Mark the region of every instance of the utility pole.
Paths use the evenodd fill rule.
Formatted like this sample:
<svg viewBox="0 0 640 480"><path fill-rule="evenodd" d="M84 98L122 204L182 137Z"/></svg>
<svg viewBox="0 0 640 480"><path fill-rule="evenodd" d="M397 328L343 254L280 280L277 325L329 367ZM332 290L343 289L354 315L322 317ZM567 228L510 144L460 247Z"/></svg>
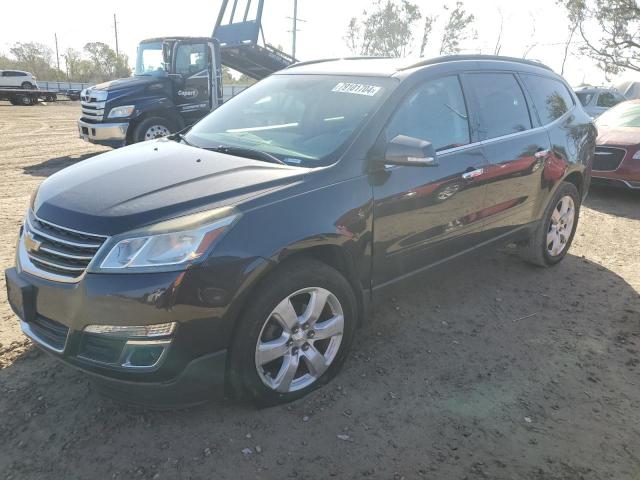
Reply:
<svg viewBox="0 0 640 480"><path fill-rule="evenodd" d="M119 58L119 54L118 37L117 24L116 15L115 12L113 16L114 20L115 42L116 59L117 58Z"/></svg>
<svg viewBox="0 0 640 480"><path fill-rule="evenodd" d="M295 60L296 56L296 44L297 22L297 0L294 0L293 22L292 37L292 56Z"/></svg>
<svg viewBox="0 0 640 480"><path fill-rule="evenodd" d="M59 74L60 68L59 55L58 44L57 33L54 33L55 43L56 53L57 67L56 78Z"/></svg>
<svg viewBox="0 0 640 480"><path fill-rule="evenodd" d="M297 27L297 22L305 22L305 20L299 19L297 15L297 6L298 0L294 0L293 11L293 17L286 17L292 20L292 57L296 60L296 38L298 30Z"/></svg>

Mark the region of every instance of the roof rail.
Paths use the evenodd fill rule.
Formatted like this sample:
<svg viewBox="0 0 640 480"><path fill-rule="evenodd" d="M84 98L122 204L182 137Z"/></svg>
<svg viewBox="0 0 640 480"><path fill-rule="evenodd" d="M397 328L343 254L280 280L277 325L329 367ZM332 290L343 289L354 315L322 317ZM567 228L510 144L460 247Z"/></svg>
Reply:
<svg viewBox="0 0 640 480"><path fill-rule="evenodd" d="M515 62L540 67L548 70L553 71L550 67L540 62L536 61L513 57L493 55L469 54L463 54L461 55L450 55L437 57L423 60L413 64L403 67L402 70L441 63L456 61L473 60L489 60Z"/></svg>
<svg viewBox="0 0 640 480"><path fill-rule="evenodd" d="M362 60L381 59L385 59L396 58L389 56L352 56L350 57L337 57L320 59L298 62L288 66L287 68L309 65L328 62L332 61L349 60Z"/></svg>

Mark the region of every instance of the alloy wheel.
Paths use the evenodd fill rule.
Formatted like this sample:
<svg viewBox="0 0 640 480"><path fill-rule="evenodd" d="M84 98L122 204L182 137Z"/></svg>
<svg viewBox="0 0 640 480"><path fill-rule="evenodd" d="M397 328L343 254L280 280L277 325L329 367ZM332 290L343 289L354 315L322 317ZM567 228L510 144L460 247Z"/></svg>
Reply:
<svg viewBox="0 0 640 480"><path fill-rule="evenodd" d="M297 391L315 383L331 365L337 356L342 340L344 329L344 313L338 298L328 290L318 287L311 287L296 291L281 301L266 319L259 336L255 351L255 366L261 381L272 390L282 393Z"/></svg>
<svg viewBox="0 0 640 480"><path fill-rule="evenodd" d="M575 216L575 205L572 197L568 195L564 195L558 202L552 213L546 240L548 254L553 257L560 255L566 247L573 231Z"/></svg>

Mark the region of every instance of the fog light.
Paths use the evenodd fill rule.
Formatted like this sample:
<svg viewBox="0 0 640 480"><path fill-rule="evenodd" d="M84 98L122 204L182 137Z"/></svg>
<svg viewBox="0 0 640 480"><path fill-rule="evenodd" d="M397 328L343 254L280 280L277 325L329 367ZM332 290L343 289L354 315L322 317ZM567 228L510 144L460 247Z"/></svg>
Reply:
<svg viewBox="0 0 640 480"><path fill-rule="evenodd" d="M144 341L137 341L130 340L126 344L123 352L121 366L127 368L150 368L159 364L170 344L170 340Z"/></svg>
<svg viewBox="0 0 640 480"><path fill-rule="evenodd" d="M132 337L145 338L163 337L172 335L175 330L176 322L171 322L169 323L141 326L128 326L106 325L90 325L84 328L85 333L89 333L119 337Z"/></svg>

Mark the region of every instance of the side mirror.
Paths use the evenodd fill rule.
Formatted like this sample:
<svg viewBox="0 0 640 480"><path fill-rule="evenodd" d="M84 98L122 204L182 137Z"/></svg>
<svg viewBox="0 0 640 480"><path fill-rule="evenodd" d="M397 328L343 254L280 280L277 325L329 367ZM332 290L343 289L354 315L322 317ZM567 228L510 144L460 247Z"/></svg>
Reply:
<svg viewBox="0 0 640 480"><path fill-rule="evenodd" d="M387 145L385 153L384 164L391 165L416 166L418 167L437 166L435 149L430 142L420 139L403 135L398 135L390 141Z"/></svg>

